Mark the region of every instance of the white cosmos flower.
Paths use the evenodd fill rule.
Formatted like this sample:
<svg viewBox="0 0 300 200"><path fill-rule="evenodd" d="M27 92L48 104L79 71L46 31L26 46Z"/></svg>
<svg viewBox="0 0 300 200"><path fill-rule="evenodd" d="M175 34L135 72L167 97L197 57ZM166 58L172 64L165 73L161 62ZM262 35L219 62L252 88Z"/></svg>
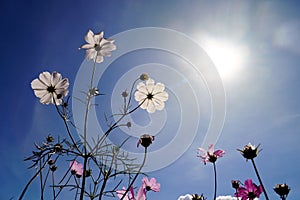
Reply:
<svg viewBox="0 0 300 200"><path fill-rule="evenodd" d="M43 72L38 76L40 77L35 79L31 82L31 86L34 91L34 93L39 99L40 97L40 102L43 104L49 104L49 103L58 105L62 104L62 98L66 96L68 94L68 90L69 82L67 78L62 79L62 77L60 73L54 71L51 75L49 72Z"/></svg>
<svg viewBox="0 0 300 200"><path fill-rule="evenodd" d="M164 108L165 104L164 102L168 99L168 94L165 90L165 88L164 84L160 83L155 84L154 80L152 79L148 79L145 83L141 82L137 85L137 90L135 93L135 100L139 102L139 104L142 109L146 109L148 113L154 113L156 109L157 110L161 110Z"/></svg>
<svg viewBox="0 0 300 200"><path fill-rule="evenodd" d="M177 199L180 200L192 200L193 197L191 196L193 195L187 194L183 196L181 196Z"/></svg>
<svg viewBox="0 0 300 200"><path fill-rule="evenodd" d="M116 46L112 43L115 41L111 39L107 39L103 38L104 33L102 32L101 32L95 35L90 29L85 36L85 41L88 43L83 45L79 48L86 49L86 59L89 60L93 59L95 63L96 62L99 63L103 62L103 56L110 56L112 51L116 49Z"/></svg>

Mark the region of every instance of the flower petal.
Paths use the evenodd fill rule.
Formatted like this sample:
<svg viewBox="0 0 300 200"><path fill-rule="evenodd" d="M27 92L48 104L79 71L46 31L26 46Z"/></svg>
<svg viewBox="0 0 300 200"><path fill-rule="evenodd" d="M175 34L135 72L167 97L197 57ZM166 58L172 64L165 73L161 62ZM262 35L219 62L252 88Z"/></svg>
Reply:
<svg viewBox="0 0 300 200"><path fill-rule="evenodd" d="M103 62L103 56L101 54L97 53L99 55L97 55L95 59L94 57L94 61L97 63L99 63Z"/></svg>
<svg viewBox="0 0 300 200"><path fill-rule="evenodd" d="M155 94L163 92L165 89L165 85L161 83L157 83L155 86L155 87L153 91L154 96Z"/></svg>
<svg viewBox="0 0 300 200"><path fill-rule="evenodd" d="M36 89L41 90L45 90L49 87L46 85L41 81L39 80L41 79L35 79L31 82L31 86L34 91Z"/></svg>
<svg viewBox="0 0 300 200"><path fill-rule="evenodd" d="M44 90L35 89L34 92L35 96L39 98L41 98L47 94L50 93L45 89L46 90L42 89Z"/></svg>
<svg viewBox="0 0 300 200"><path fill-rule="evenodd" d="M168 99L168 93L166 91L162 91L164 92L161 92L155 95L155 98L160 100L161 101L167 101Z"/></svg>
<svg viewBox="0 0 300 200"><path fill-rule="evenodd" d="M151 100L149 100L148 103L147 108L147 112L150 113L154 113L156 109L154 102Z"/></svg>
<svg viewBox="0 0 300 200"><path fill-rule="evenodd" d="M41 97L40 101L42 104L46 104L53 103L53 95L51 93L47 93L42 97Z"/></svg>
<svg viewBox="0 0 300 200"><path fill-rule="evenodd" d="M58 82L62 80L62 78L61 74L57 72L53 72L51 76L50 82L51 86L55 86L59 83Z"/></svg>
<svg viewBox="0 0 300 200"><path fill-rule="evenodd" d="M103 36L104 32L103 31L97 34L95 34L93 39L95 44L97 44L101 46L101 44L100 44L103 39Z"/></svg>
<svg viewBox="0 0 300 200"><path fill-rule="evenodd" d="M44 72L40 73L39 77L40 81L44 83L45 85L50 86L51 82L51 74L48 72Z"/></svg>
<svg viewBox="0 0 300 200"><path fill-rule="evenodd" d="M94 42L94 34L90 29L85 36L85 41L90 44L94 44L92 45L96 44Z"/></svg>

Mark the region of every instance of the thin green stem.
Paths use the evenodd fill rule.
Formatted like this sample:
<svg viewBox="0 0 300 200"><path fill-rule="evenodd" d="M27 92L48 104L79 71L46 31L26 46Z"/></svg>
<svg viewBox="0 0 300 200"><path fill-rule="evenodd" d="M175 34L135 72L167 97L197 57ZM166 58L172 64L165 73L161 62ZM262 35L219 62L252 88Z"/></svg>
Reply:
<svg viewBox="0 0 300 200"><path fill-rule="evenodd" d="M80 195L80 200L83 200L83 196L85 191L85 186L86 178L85 174L87 167L87 162L88 158L86 144L87 146L87 131L88 117L90 106L91 96L90 91L93 87L94 76L96 67L96 63L97 55L94 62L93 69L91 79L90 87L87 96L87 101L85 114L84 123L84 159L83 172L82 183Z"/></svg>
<svg viewBox="0 0 300 200"><path fill-rule="evenodd" d="M216 200L217 186L217 177L216 166L215 162L213 162L214 176L214 195L213 200Z"/></svg>
<svg viewBox="0 0 300 200"><path fill-rule="evenodd" d="M77 146L75 141L72 135L68 124L66 118L66 116L61 113L58 107L58 105L56 105L55 98L53 97L54 102L56 109L56 110L59 115L63 120L65 126L68 134L73 144L73 145L78 151L78 152L82 153L81 152Z"/></svg>
<svg viewBox="0 0 300 200"><path fill-rule="evenodd" d="M24 196L28 188L32 182L41 172L44 168L48 161L49 161L50 157L49 157L45 163L44 161L44 163L40 168L28 182L24 188L19 198L19 200L23 199Z"/></svg>
<svg viewBox="0 0 300 200"><path fill-rule="evenodd" d="M147 151L147 147L145 147L144 156L143 161L138 171L135 175L133 179L127 188L125 192L120 200L123 200L130 189L138 176L140 173L145 163L146 159Z"/></svg>
<svg viewBox="0 0 300 200"><path fill-rule="evenodd" d="M259 181L264 193L266 200L269 200L268 196L263 184L261 179L257 168L253 158L251 160L255 171Z"/></svg>
<svg viewBox="0 0 300 200"><path fill-rule="evenodd" d="M53 195L53 199L55 199L55 193L54 182L55 184L54 177L54 171L52 171L52 187Z"/></svg>

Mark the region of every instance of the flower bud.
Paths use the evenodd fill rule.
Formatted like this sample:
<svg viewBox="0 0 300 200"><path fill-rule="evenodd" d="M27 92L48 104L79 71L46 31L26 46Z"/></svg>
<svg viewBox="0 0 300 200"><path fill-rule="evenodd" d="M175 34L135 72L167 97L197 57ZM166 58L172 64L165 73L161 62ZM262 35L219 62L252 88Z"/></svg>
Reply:
<svg viewBox="0 0 300 200"><path fill-rule="evenodd" d="M244 146L243 150L239 150L239 149L237 150L241 152L243 157L247 159L252 159L256 157L257 157L258 153L259 153L258 148L260 146L259 144L256 148L253 144L252 146L249 142L249 144Z"/></svg>
<svg viewBox="0 0 300 200"><path fill-rule="evenodd" d="M146 148L152 144L152 140L153 142L155 137L148 134L145 134L141 136L138 142L137 147L141 144L142 146Z"/></svg>
<svg viewBox="0 0 300 200"><path fill-rule="evenodd" d="M274 188L274 191L281 197L287 197L288 194L290 190L289 186L286 184L276 184Z"/></svg>
<svg viewBox="0 0 300 200"><path fill-rule="evenodd" d="M141 74L140 76L140 80L145 81L149 79L149 76L148 75L144 73L145 74Z"/></svg>

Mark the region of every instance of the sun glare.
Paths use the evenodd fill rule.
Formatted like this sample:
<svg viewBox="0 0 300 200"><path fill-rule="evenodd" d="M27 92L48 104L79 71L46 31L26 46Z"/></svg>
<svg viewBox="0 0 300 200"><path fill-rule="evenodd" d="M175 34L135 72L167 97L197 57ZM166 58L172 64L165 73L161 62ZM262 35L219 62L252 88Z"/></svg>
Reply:
<svg viewBox="0 0 300 200"><path fill-rule="evenodd" d="M237 45L229 41L222 39L214 39L211 38L202 40L201 41L202 46L214 63L217 68L222 79L230 79L237 75L240 69L242 68L246 58L246 50L243 46Z"/></svg>

